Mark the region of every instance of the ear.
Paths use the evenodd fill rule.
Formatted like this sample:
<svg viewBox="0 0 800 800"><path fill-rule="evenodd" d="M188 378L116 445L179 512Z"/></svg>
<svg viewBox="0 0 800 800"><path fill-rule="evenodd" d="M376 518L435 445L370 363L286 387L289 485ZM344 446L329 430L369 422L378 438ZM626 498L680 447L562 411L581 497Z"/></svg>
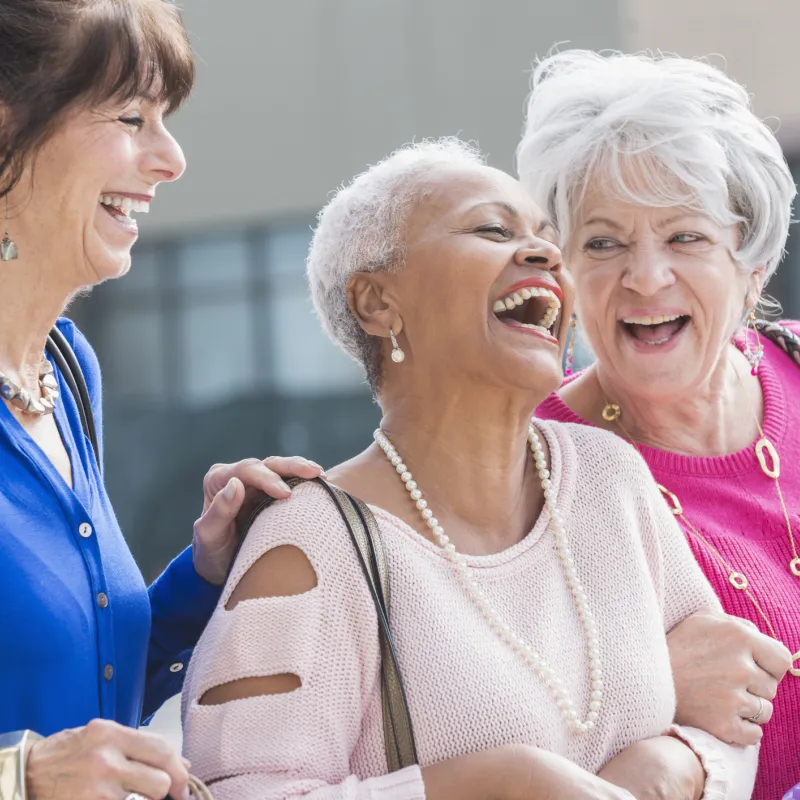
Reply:
<svg viewBox="0 0 800 800"><path fill-rule="evenodd" d="M369 335L388 338L390 328L397 335L401 332L403 325L391 284L391 276L385 270L372 273L366 272L354 273L349 279L346 286L348 305L362 330Z"/></svg>

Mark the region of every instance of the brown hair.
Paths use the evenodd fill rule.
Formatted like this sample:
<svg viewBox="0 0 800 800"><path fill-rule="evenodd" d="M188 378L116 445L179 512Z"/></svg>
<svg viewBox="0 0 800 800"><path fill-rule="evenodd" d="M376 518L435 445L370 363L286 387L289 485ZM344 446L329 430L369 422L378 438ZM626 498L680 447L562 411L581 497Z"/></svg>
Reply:
<svg viewBox="0 0 800 800"><path fill-rule="evenodd" d="M0 0L0 187L0 198L18 184L27 161L62 122L64 112L79 105L95 106L113 99L124 103L141 96L165 103L169 114L178 108L190 93L195 77L193 53L178 10L169 0Z"/></svg>

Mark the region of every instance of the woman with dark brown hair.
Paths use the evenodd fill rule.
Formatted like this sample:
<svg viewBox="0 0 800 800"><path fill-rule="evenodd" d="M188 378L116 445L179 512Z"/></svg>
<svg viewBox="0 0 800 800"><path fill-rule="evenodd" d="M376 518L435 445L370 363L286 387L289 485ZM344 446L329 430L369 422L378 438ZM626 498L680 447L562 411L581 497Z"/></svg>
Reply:
<svg viewBox="0 0 800 800"><path fill-rule="evenodd" d="M138 230L132 212L147 212L159 183L176 180L186 168L182 152L163 122L189 94L194 80L193 55L177 9L165 0L0 0L0 214L4 227L0 241L0 503L0 799L122 800L135 792L152 799L187 797L188 769L177 752L157 736L136 730L141 720L181 688L184 665L217 602L235 543L234 517L244 503L247 486L284 498L290 494L280 475L316 476L320 468L302 459L249 460L210 468L204 483L204 507L191 543L148 591L124 541L103 484L100 367L86 340L61 313L77 291L127 273Z"/></svg>

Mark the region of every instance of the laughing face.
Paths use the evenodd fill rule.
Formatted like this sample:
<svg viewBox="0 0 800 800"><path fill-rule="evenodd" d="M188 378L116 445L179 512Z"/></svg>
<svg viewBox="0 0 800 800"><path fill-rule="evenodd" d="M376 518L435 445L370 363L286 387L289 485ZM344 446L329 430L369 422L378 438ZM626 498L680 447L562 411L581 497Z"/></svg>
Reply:
<svg viewBox="0 0 800 800"><path fill-rule="evenodd" d="M564 273L555 229L518 182L498 169L475 167L439 167L427 176L421 189L422 197L407 222L405 268L384 279L392 282L403 324L403 346L411 363L424 375L451 376L457 383L486 384L529 391L534 387L543 395L559 386L562 375L560 359L566 325L562 324L572 299L571 283Z"/></svg>
<svg viewBox="0 0 800 800"><path fill-rule="evenodd" d="M185 162L180 148L164 126L162 106L144 99L137 99L122 105L109 104L101 108L74 110L39 150L15 193L18 202L12 201L12 223L23 257L37 254L37 248L58 243L59 255L70 271L63 280L80 285L90 285L125 274L130 265L132 247L138 236L138 227L132 213L148 213L158 183L178 179L185 169Z"/></svg>
<svg viewBox="0 0 800 800"><path fill-rule="evenodd" d="M685 395L713 374L728 341L741 322L746 307L753 304L761 292L761 270L748 274L737 266L732 255L738 248L737 226L724 227L696 211L683 208L654 208L626 203L603 192L598 181L587 193L573 232L568 261L576 284L576 308L579 319L604 374L620 391L661 400Z"/></svg>

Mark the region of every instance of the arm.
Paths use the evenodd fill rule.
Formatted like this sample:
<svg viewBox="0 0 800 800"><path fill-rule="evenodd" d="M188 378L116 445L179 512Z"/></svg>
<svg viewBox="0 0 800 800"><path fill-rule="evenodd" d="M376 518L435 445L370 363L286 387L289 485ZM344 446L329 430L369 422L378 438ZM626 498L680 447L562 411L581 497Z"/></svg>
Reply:
<svg viewBox="0 0 800 800"><path fill-rule="evenodd" d="M645 536L645 548L656 590L662 602L665 634L669 634L678 624L695 614L706 614L717 618L722 616L721 607L712 588L700 570L674 517L648 473L645 495L645 512L650 521L644 520L644 530L651 533ZM689 727L675 727L672 733L694 751L704 768L705 782L702 797L706 800L747 800L750 796L756 775L758 746L741 748L728 745L708 733Z"/></svg>
<svg viewBox="0 0 800 800"><path fill-rule="evenodd" d="M318 487L306 486L295 490L295 496L262 514L251 530L218 607L198 647L188 675L183 701L185 751L218 800L447 800L521 800L581 798L588 800L632 800L630 795L560 757L532 747L502 747L386 774L382 727L377 620L362 572L340 517ZM357 750L365 773L357 776L351 764Z"/></svg>

